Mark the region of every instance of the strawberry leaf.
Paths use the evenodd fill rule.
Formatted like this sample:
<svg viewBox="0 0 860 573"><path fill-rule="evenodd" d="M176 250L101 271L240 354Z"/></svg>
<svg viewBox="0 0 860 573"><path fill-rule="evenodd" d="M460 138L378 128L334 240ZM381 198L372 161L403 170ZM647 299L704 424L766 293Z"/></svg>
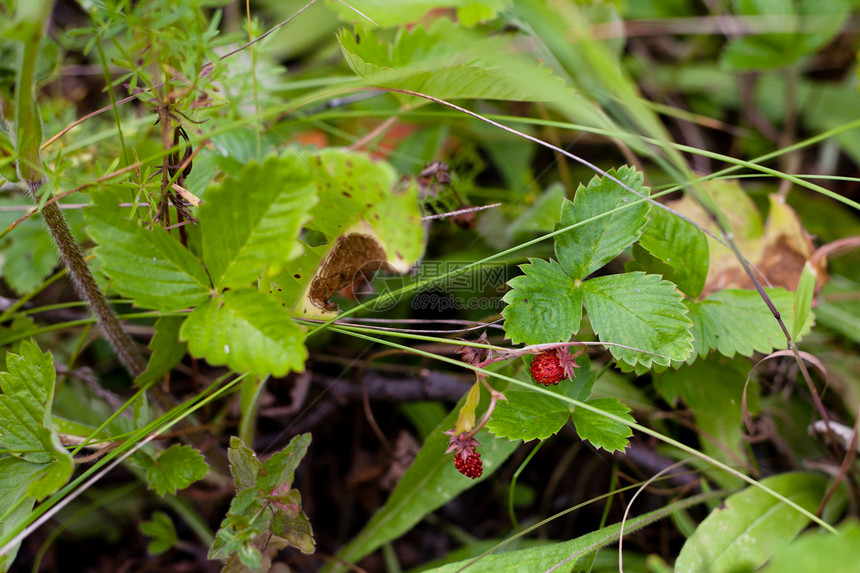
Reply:
<svg viewBox="0 0 860 573"><path fill-rule="evenodd" d="M675 360L686 360L692 352L691 321L686 317L687 311L680 294L675 290L675 285L656 276L637 272L599 277L584 282L581 286L583 301L593 328L601 341L619 344L648 352L650 354L616 346L609 346L609 350L615 358L633 366L638 364L648 368L652 365L668 365Z"/></svg>
<svg viewBox="0 0 860 573"><path fill-rule="evenodd" d="M566 341L579 330L582 314L582 305L581 292L575 281L567 274L560 264L552 260L532 259L530 264L520 265L525 274L513 278L507 283L513 288L502 298L508 305L502 312L505 322L505 332L514 344L524 343L529 344L560 342Z"/></svg>
<svg viewBox="0 0 860 573"><path fill-rule="evenodd" d="M572 418L578 435L583 439L588 441L598 448L602 448L609 452L624 450L628 445L628 438L633 434L630 427L584 408L577 408L573 411ZM622 418L632 423L636 421L629 415L630 409L616 398L598 398L600 399L588 400L587 404L606 412Z"/></svg>
<svg viewBox="0 0 860 573"><path fill-rule="evenodd" d="M294 322L286 309L274 299L251 289L229 290L218 300L208 300L193 311L180 329L180 339L188 342L191 355L204 358L212 365L227 365L237 371L266 375L282 376L291 371L302 371L307 356L302 329Z"/></svg>
<svg viewBox="0 0 860 573"><path fill-rule="evenodd" d="M559 261L571 277L581 280L602 267L638 239L647 222L650 204L645 202L602 216L606 213L632 203L641 198L607 177L595 177L585 186L580 185L573 202L564 200L558 228L600 217L556 237L556 253ZM617 170L611 170L607 173L645 196L650 194L649 188L643 186L643 175L635 169L625 166Z"/></svg>
<svg viewBox="0 0 860 573"><path fill-rule="evenodd" d="M162 452L155 458L145 455L138 458L136 462L143 467L149 484L159 495L174 494L177 490L186 488L192 483L203 478L208 470L208 466L200 452L191 447L177 444Z"/></svg>
<svg viewBox="0 0 860 573"><path fill-rule="evenodd" d="M681 291L693 298L698 297L704 287L707 276L709 251L706 235L689 222L660 208L654 208L650 214L650 221L644 230L639 243L650 253L670 266L674 270L672 278Z"/></svg>
<svg viewBox="0 0 860 573"><path fill-rule="evenodd" d="M697 355L704 356L713 350L731 358L737 353L748 357L755 352L768 353L787 344L785 335L761 296L755 290L727 289L716 292L699 302L687 301L693 323L694 348ZM814 320L812 313L807 314L807 321L799 328L794 327L794 294L782 288L767 288L766 292L779 311L788 330L802 336L809 331Z"/></svg>
<svg viewBox="0 0 860 573"><path fill-rule="evenodd" d="M250 163L239 173L210 188L206 194L206 202L200 207L200 222L203 250L203 259L217 288L247 286L262 275L271 275L280 270L286 262L301 254L302 247L297 238L302 225L308 218L308 210L317 202L307 161L293 154L287 154L281 157L271 157L262 164Z"/></svg>

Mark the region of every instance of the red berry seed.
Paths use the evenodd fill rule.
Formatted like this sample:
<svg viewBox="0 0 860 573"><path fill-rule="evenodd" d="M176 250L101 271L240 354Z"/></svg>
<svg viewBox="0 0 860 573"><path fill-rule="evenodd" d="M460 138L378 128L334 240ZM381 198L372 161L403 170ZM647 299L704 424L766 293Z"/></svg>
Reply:
<svg viewBox="0 0 860 573"><path fill-rule="evenodd" d="M456 469L463 475L472 479L475 479L481 476L483 472L483 467L480 453L473 449L467 449L462 453L454 456L454 464Z"/></svg>

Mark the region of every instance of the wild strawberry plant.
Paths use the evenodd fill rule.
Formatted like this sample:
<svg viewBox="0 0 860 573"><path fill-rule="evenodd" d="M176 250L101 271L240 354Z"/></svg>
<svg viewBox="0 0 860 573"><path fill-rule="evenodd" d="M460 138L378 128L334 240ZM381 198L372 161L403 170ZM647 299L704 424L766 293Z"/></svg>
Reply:
<svg viewBox="0 0 860 573"><path fill-rule="evenodd" d="M801 74L831 39L854 41L840 30L851 12L847 0L816 6L784 1L776 12L821 17L816 28L729 38L689 58L676 44L631 40L626 50L612 29L683 12L688 23L703 15L695 3L453 2L315 2L307 11L267 4L246 16L219 2L0 2L0 171L4 208L2 344L6 347L0 391L0 570L24 563L36 571L54 538L43 533L49 518L85 538L117 533L75 525L97 507L123 523L131 517L151 540L146 547L126 527L114 569L147 552L177 568L210 567L202 555L232 571L343 569L354 562L376 571L373 554L381 550L391 569L428 560L433 571L609 569L598 550L670 515L660 556L683 571L755 569L773 556L772 572L799 550L856 564L856 526L840 525L841 536L791 540L811 523L828 531L856 505L856 419L857 267L830 258L856 245L856 200L796 174L788 160L775 169L761 163L827 141L808 171L821 174L838 147L848 163L860 161L850 130L859 94ZM553 509L578 508L595 495L581 480L600 475L602 498L623 499L625 489L644 487L615 464L624 463L643 479L670 479L684 493L677 499L648 498L653 510L597 513L587 529L566 530L558 514L532 546L490 555L538 526L521 530L517 514L537 523ZM409 557L409 536L438 540L437 529L457 532L433 556ZM751 2L734 8L736 17L756 21L774 8ZM768 101L759 107L712 87L733 84ZM821 397L816 373L837 376L836 400ZM784 181L731 180L739 167ZM709 148L701 124L734 138ZM816 137L789 146L798 118ZM647 552L625 546L620 556L644 567ZM464 279L494 263L506 278ZM798 93L830 104L825 112L798 103ZM254 18L282 19L283 38ZM836 243L819 249L805 227ZM462 306L424 308L418 298ZM44 552L21 542L27 539L45 539ZM484 297L492 311L463 304ZM689 100L690 110L677 107L676 90ZM67 273L75 296L58 289ZM723 72L698 60L719 57ZM489 529L474 525L481 507ZM447 287L464 298L438 298ZM727 125L737 115L753 125ZM484 509L506 508L504 519Z"/></svg>

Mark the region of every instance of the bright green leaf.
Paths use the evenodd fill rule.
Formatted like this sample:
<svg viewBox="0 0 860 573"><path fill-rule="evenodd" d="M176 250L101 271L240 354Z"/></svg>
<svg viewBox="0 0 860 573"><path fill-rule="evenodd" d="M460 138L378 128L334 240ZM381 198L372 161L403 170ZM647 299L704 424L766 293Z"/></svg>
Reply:
<svg viewBox="0 0 860 573"><path fill-rule="evenodd" d="M629 445L628 438L632 435L632 431L628 425L620 423L584 408L576 408L573 412L572 417L577 433L582 439L588 441L597 448L602 448L609 452L624 450ZM629 415L630 409L616 398L599 398L587 401L589 405L633 423L635 420Z"/></svg>
<svg viewBox="0 0 860 573"><path fill-rule="evenodd" d="M735 571L758 567L767 561L779 548L784 546L807 526L810 519L755 486L750 486L731 496L705 519L683 546L675 565L675 572L680 573L706 572L715 573ZM761 483L811 512L815 511L826 489L826 481L823 476L796 472L783 474L763 479Z"/></svg>
<svg viewBox="0 0 860 573"><path fill-rule="evenodd" d="M507 337L515 344L523 343L534 344L568 341L579 329L582 315L582 301L580 288L558 263L552 260L533 259L529 264L521 265L524 274L513 278L507 283L513 288L502 298L507 305L502 314L505 319L505 329Z"/></svg>
<svg viewBox="0 0 860 573"><path fill-rule="evenodd" d="M0 458L0 517L0 537L7 540L17 526L25 520L32 509L36 501L34 497L28 497L27 490L34 478L48 465L29 462L20 458L6 456ZM0 557L0 571L7 571L14 560L18 550L17 545L7 553Z"/></svg>
<svg viewBox="0 0 860 573"><path fill-rule="evenodd" d="M811 310L818 273L808 261L804 266L797 288L795 295L793 308L794 312L791 334L794 341L798 340L809 317Z"/></svg>
<svg viewBox="0 0 860 573"><path fill-rule="evenodd" d="M854 518L845 522L838 527L839 534L832 534L818 530L804 533L789 545L776 551L770 563L763 569L761 573L793 573L801 571L805 573L855 573L860 559L860 526Z"/></svg>
<svg viewBox="0 0 860 573"><path fill-rule="evenodd" d="M233 436L230 440L230 446L228 449L228 458L230 462L230 470L235 482L238 491L250 488L255 487L259 471L262 466L253 451L249 448L237 437Z"/></svg>
<svg viewBox="0 0 860 573"><path fill-rule="evenodd" d="M199 208L204 261L217 288L246 286L263 275L271 275L279 271L285 263L301 254L302 246L297 240L300 229L316 199L306 159L288 153L281 157L270 157L263 164L251 163L206 192L206 202Z"/></svg>
<svg viewBox="0 0 860 573"><path fill-rule="evenodd" d="M156 226L151 229L146 229L121 214L117 205L109 205L104 201L86 210L89 234L99 245L94 251L101 262L103 271L113 280L112 286L123 295L133 299L137 306L164 311L178 311L199 304L209 296L210 282L200 262L168 232Z"/></svg>
<svg viewBox="0 0 860 573"><path fill-rule="evenodd" d="M205 359L212 365L227 365L237 371L267 375L282 376L291 371L302 371L308 353L303 343L304 335L302 329L293 321L289 313L278 302L251 289L229 290L218 300L209 300L202 304L187 318L180 331L180 339L188 342L191 354Z"/></svg>
<svg viewBox="0 0 860 573"><path fill-rule="evenodd" d="M186 353L186 346L179 341L179 331L184 321L184 317L164 316L158 319L155 324L155 333L148 346L152 352L146 370L134 381L137 386L144 386L159 379L173 369Z"/></svg>
<svg viewBox="0 0 860 573"><path fill-rule="evenodd" d="M177 490L186 488L192 483L203 478L208 470L208 466L202 454L192 447L177 444L162 452L154 459L144 456L136 460L144 469L151 488L155 490L159 495L174 494Z"/></svg>
<svg viewBox="0 0 860 573"><path fill-rule="evenodd" d="M645 202L626 208L622 207L642 198L606 177L595 177L585 186L580 185L573 201L564 200L558 229L597 217L601 217L556 237L556 252L559 262L573 278L582 280L617 256L627 247L637 240L648 221L650 204ZM617 170L611 170L607 173L646 197L651 191L643 185L643 174L625 165ZM623 208L607 216L600 216L617 208Z"/></svg>
<svg viewBox="0 0 860 573"><path fill-rule="evenodd" d="M626 273L595 278L582 283L583 301L593 328L602 342L619 344L638 349L652 354L615 346L607 347L614 357L631 365L640 364L646 368L652 365L667 365L674 361L688 359L692 350L691 324L680 296L673 284L663 280L658 276L641 273Z"/></svg>
<svg viewBox="0 0 860 573"><path fill-rule="evenodd" d="M147 547L147 550L150 555L157 555L165 552L172 548L178 540L175 528L171 519L167 514L161 511L157 511L152 514L152 519L141 523L140 526L142 533L152 538Z"/></svg>
<svg viewBox="0 0 860 573"><path fill-rule="evenodd" d="M639 242L647 251L673 268L673 280L681 291L693 298L698 297L704 287L708 271L709 251L706 235L690 223L660 208L653 208L650 214L650 221L644 230Z"/></svg>
<svg viewBox="0 0 860 573"><path fill-rule="evenodd" d="M787 344L784 333L760 295L755 290L727 289L716 292L699 302L686 301L693 324L694 347L697 355L703 356L715 349L725 356L732 357L737 353L749 357L755 352L768 353ZM781 288L766 288L766 292L780 312L783 321L790 332L794 331L793 310L793 294ZM811 312L806 322L797 332L800 337L808 332L814 319Z"/></svg>

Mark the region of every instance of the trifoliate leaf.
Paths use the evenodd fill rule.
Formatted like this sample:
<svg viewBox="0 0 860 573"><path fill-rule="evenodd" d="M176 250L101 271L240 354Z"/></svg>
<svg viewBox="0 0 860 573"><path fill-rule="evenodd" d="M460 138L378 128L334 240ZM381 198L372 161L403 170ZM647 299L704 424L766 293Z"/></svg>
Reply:
<svg viewBox="0 0 860 573"><path fill-rule="evenodd" d="M150 487L162 496L166 494L174 494L177 490L186 488L192 483L203 478L208 470L208 466L202 454L192 447L177 444L162 452L154 459L147 456L141 456L136 461L144 468Z"/></svg>
<svg viewBox="0 0 860 573"><path fill-rule="evenodd" d="M631 428L627 425L608 418L584 408L576 408L573 412L572 417L577 433L581 438L588 441L597 448L603 448L609 452L624 450L629 444L628 439L632 434ZM629 415L630 409L616 398L599 398L587 401L589 405L633 423L635 420Z"/></svg>
<svg viewBox="0 0 860 573"><path fill-rule="evenodd" d="M175 365L182 359L186 352L186 345L179 342L179 331L184 321L184 317L164 316L158 319L155 324L155 333L148 346L152 352L146 369L135 381L136 385L143 386L160 378L172 370Z"/></svg>
<svg viewBox="0 0 860 573"><path fill-rule="evenodd" d="M761 296L755 290L727 289L716 292L699 302L685 301L690 310L689 316L693 321L694 346L697 355L703 356L715 349L725 356L732 357L737 353L749 357L755 352L768 353L787 344L785 335ZM794 330L793 311L793 293L781 288L768 288L764 290L774 303L790 333ZM796 331L800 337L808 332L815 318L810 312L806 324Z"/></svg>
<svg viewBox="0 0 860 573"><path fill-rule="evenodd" d="M246 286L263 275L270 276L280 270L286 262L300 255L303 247L297 240L302 224L309 218L308 211L316 201L315 191L306 159L293 154L287 154L281 157L271 157L262 164L250 163L241 171L206 191L206 202L200 207L200 224L203 248L203 259L217 288Z"/></svg>
<svg viewBox="0 0 860 573"><path fill-rule="evenodd" d="M673 268L673 280L681 291L693 298L698 297L704 287L708 271L708 260L709 252L707 239L704 233L688 222L660 208L653 208L650 213L650 222L646 226L640 239L640 244L653 255Z"/></svg>
<svg viewBox="0 0 860 573"><path fill-rule="evenodd" d="M147 546L147 550L150 555L157 555L165 552L173 547L178 540L175 528L171 519L165 512L157 511L152 514L152 519L141 523L140 528L143 533L152 539Z"/></svg>
<svg viewBox="0 0 860 573"><path fill-rule="evenodd" d="M653 365L669 365L671 361L686 360L693 350L690 328L692 327L680 294L675 289L675 285L656 276L642 273L626 273L595 278L581 283L583 301L593 328L601 341L623 345L645 351L649 354L617 346L608 346L609 350L615 358L631 365L639 364L647 368Z"/></svg>
<svg viewBox="0 0 860 573"><path fill-rule="evenodd" d="M137 306L164 311L175 311L194 306L207 299L211 287L209 279L200 262L168 232L156 226L151 229L145 229L121 214L118 206L103 201L86 210L89 234L99 245L95 250L95 254L102 264L103 271L113 280L112 285L119 293L132 299Z"/></svg>
<svg viewBox="0 0 860 573"><path fill-rule="evenodd" d="M552 260L532 259L530 263L520 266L525 274L513 278L507 283L513 288L502 298L508 305L502 312L505 322L506 335L515 343L535 344L568 341L579 329L582 316L582 295L577 283L565 271L560 264Z"/></svg>
<svg viewBox="0 0 860 573"><path fill-rule="evenodd" d="M226 291L219 300L208 300L195 309L182 326L180 333L180 339L188 342L190 354L204 358L212 365L227 365L236 371L267 375L282 376L291 371L302 371L307 356L303 331L292 319L287 310L273 299L251 289Z"/></svg>
<svg viewBox="0 0 860 573"><path fill-rule="evenodd" d="M644 202L625 208L621 208L642 198L606 177L594 177L587 186L579 186L573 202L565 200L562 207L561 218L557 228L566 227L620 208L622 209L573 229L556 237L556 252L559 262L573 278L582 280L617 256L627 247L637 240L648 221L650 203ZM625 166L617 170L609 170L609 174L644 196L650 195L650 189L643 185L643 175L635 169Z"/></svg>

